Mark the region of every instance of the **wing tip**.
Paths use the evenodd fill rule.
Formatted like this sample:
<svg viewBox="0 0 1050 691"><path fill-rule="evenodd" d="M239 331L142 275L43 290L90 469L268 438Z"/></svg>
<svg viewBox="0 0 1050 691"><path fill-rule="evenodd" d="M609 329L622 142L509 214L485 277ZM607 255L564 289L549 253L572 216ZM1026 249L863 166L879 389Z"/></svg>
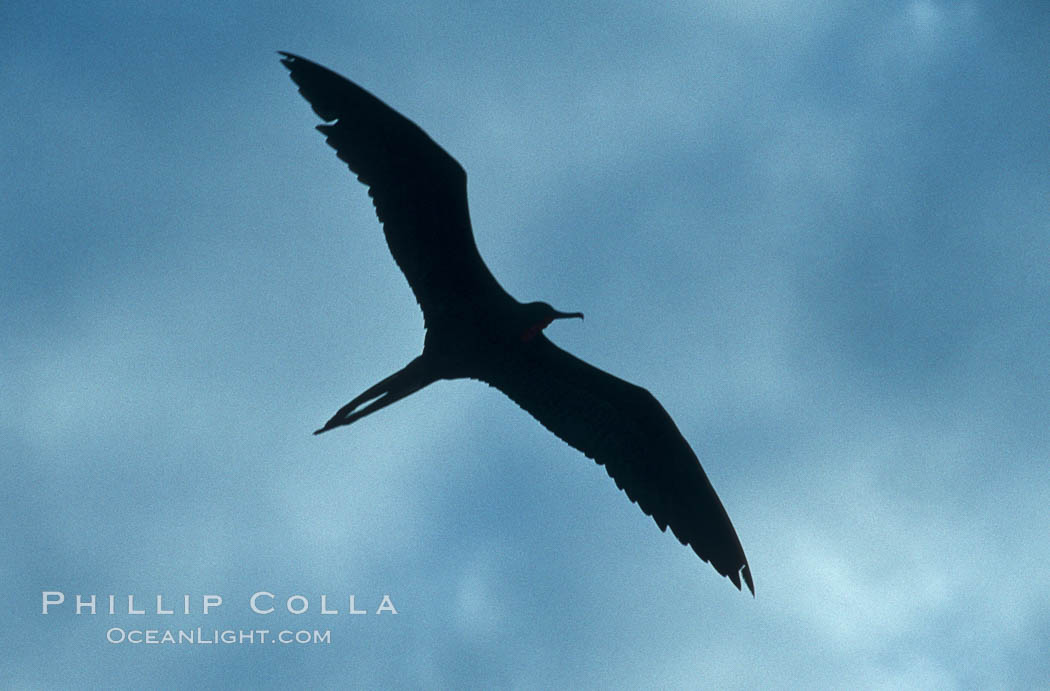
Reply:
<svg viewBox="0 0 1050 691"><path fill-rule="evenodd" d="M744 561L741 565L723 572L717 566L716 569L723 575L729 578L732 583L739 591L743 591L741 580L741 576L744 583L754 598L755 596L755 588L749 565Z"/></svg>
<svg viewBox="0 0 1050 691"><path fill-rule="evenodd" d="M281 64L291 71L295 62L302 59L297 55L284 51L276 51L278 55L282 56L280 60Z"/></svg>
<svg viewBox="0 0 1050 691"><path fill-rule="evenodd" d="M743 577L743 579L754 599L755 595L755 587L749 566L746 562L741 569L740 573ZM738 590L740 587L738 583Z"/></svg>

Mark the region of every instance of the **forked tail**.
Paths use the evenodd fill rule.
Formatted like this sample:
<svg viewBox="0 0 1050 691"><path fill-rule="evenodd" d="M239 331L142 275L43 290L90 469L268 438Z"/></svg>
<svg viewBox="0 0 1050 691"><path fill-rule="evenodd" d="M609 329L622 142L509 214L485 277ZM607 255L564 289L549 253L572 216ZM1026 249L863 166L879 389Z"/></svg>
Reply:
<svg viewBox="0 0 1050 691"><path fill-rule="evenodd" d="M420 355L403 368L368 389L345 405L320 428L313 433L319 434L340 426L347 425L403 398L427 386L438 378L428 371ZM373 401L362 408L357 409L368 401Z"/></svg>

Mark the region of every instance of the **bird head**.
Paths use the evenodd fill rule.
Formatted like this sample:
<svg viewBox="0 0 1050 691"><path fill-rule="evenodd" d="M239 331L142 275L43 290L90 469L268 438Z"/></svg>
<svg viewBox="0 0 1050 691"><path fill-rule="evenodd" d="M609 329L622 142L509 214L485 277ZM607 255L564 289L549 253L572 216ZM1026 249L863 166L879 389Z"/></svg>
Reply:
<svg viewBox="0 0 1050 691"><path fill-rule="evenodd" d="M521 334L521 341L531 341L556 319L575 318L583 319L584 315L579 312L566 313L557 310L547 303L543 302L533 302L522 305L524 329Z"/></svg>

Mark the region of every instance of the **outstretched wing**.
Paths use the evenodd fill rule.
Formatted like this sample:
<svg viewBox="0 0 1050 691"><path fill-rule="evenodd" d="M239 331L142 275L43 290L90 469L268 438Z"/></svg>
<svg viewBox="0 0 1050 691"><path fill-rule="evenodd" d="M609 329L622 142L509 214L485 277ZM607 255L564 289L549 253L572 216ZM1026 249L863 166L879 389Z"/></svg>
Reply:
<svg viewBox="0 0 1050 691"><path fill-rule="evenodd" d="M665 530L669 527L675 536L740 588L741 575L753 595L755 589L747 560L730 518L691 448L663 406L646 390L589 365L540 336L478 377L503 392L553 433L603 466L619 487Z"/></svg>
<svg viewBox="0 0 1050 691"><path fill-rule="evenodd" d="M407 279L428 323L466 301L510 299L485 265L475 245L469 217L465 172L458 162L431 139L422 129L357 85L318 64L284 51L282 61L303 96L327 124L316 127L360 181L367 185L392 255Z"/></svg>

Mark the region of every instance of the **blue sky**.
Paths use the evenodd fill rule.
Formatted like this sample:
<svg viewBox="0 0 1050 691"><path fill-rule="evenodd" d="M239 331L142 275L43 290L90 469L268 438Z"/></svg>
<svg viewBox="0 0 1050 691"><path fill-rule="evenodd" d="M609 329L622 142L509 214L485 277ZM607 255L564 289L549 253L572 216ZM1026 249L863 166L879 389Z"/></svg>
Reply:
<svg viewBox="0 0 1050 691"><path fill-rule="evenodd" d="M803 688L961 688L1048 684L1050 440L1050 139L1047 128L1050 13L1044 3L715 1L644 10L632 4L492 4L449 12L442 3L186 9L117 2L65 8L9 1L0 12L3 174L0 178L0 324L1 575L5 611L0 676L6 688L245 686ZM366 193L311 128L316 121L273 52L294 51L348 75L421 125L466 167L477 243L492 271L513 295L587 313L587 321L556 323L547 333L564 348L654 392L691 442L732 516L753 568L758 598L742 595L631 505L600 468L552 436L501 394L474 382L442 382L343 431L310 436L339 406L419 353L423 320L385 245ZM106 643L107 628L330 628L328 646L150 646ZM40 614L41 590L154 597L223 595L223 610L206 616ZM357 602L372 611L388 593L399 615L252 615L246 599L255 591Z"/></svg>

